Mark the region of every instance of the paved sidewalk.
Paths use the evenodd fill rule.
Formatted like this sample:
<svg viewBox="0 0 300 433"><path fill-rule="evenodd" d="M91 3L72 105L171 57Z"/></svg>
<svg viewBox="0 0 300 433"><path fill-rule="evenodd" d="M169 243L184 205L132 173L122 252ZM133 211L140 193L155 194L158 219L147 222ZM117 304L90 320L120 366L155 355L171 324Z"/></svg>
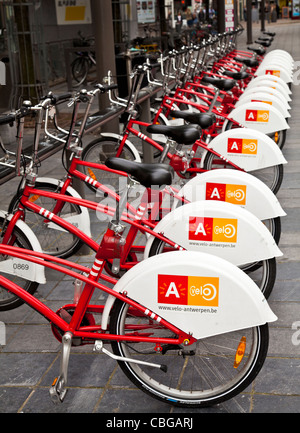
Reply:
<svg viewBox="0 0 300 433"><path fill-rule="evenodd" d="M261 372L251 386L235 398L227 402L208 409L189 411L169 406L153 399L135 388L123 374L115 361L103 355L93 354L91 345L72 349L69 367L68 385L69 389L64 404L57 406L53 405L49 397L49 387L59 370L60 354L60 345L52 335L51 330L45 319L24 305L14 310L0 313L0 321L5 324L6 334L6 344L0 347L0 413L104 413L117 416L125 413L138 414L168 414L172 416L190 413L186 416L207 413L284 413L300 412L300 335L297 339L296 329L300 328L300 226L299 222L300 206L300 155L299 148L300 126L300 85L293 85L292 116L285 146L283 152L289 163L285 166L284 180L278 195L281 204L288 215L282 219L282 233L280 248L284 255L277 262L277 278L269 303L279 320L270 325L270 345L267 359ZM39 286L37 297L56 310L61 306L71 301L73 287L71 278L58 276L47 269L47 284ZM281 48L290 52L296 61L300 61L300 23L280 20L276 23L266 24L266 29L277 33L271 49ZM39 174L57 178L64 174L59 153L42 164ZM16 191L18 180L14 179L0 188L1 209L6 210L12 195ZM94 255L81 255L72 258L85 265L92 263ZM253 42L260 33L260 24L253 24ZM246 46L246 29L240 40L239 49ZM93 234L99 233L97 219L93 218Z"/></svg>

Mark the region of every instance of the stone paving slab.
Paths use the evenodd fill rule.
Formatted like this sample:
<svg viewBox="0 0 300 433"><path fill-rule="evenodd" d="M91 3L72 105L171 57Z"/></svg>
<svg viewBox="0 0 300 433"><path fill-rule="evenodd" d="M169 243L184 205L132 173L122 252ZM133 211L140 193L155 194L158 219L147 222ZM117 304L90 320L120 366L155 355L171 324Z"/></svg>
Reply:
<svg viewBox="0 0 300 433"><path fill-rule="evenodd" d="M135 388L119 368L116 362L104 355L94 354L91 347L85 346L71 349L68 389L67 397L62 405L54 406L50 400L48 391L53 379L58 373L60 358L60 344L52 335L49 325L45 319L25 305L13 311L0 312L0 320L6 324L6 344L0 347L0 413L93 413L110 415L133 414L179 415L186 414L193 416L205 414L240 413L300 413L300 378L299 374L300 356L300 335L297 337L297 321L300 328L300 232L299 217L300 199L299 140L300 134L298 104L300 97L300 90L297 84L293 89L293 103L292 118L289 123L291 127L287 134L287 141L283 152L288 162L285 168L283 184L278 194L278 198L287 215L281 219L282 231L280 247L284 255L277 260L277 279L269 303L279 320L270 325L270 343L268 357L261 372L253 383L242 393L232 400L211 408L190 411L158 402ZM71 300L72 282L69 277L58 277L51 271L47 271L47 284L38 288L37 297L55 310ZM288 49L296 61L300 61L300 23L283 20L266 25L267 30L277 32L272 48ZM59 153L41 166L40 175L56 177L62 176ZM0 186L1 209L6 209L12 195L16 190L19 181L14 179L7 184ZM93 254L84 256L75 256L74 259L86 264L92 263ZM253 24L253 41L260 33L260 25ZM246 30L239 41L239 48L246 48ZM94 218L93 234L100 230L98 221Z"/></svg>

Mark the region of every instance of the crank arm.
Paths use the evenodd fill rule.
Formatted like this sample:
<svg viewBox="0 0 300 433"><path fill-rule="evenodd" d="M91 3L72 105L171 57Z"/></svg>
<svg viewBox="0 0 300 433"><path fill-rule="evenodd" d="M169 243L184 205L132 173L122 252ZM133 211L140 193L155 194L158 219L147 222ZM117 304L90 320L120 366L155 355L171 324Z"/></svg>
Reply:
<svg viewBox="0 0 300 433"><path fill-rule="evenodd" d="M118 356L110 352L106 349L103 347L103 343L101 340L97 340L95 343L94 347L94 351L98 351L104 353L113 359L117 360L118 361L130 362L138 364L145 365L152 367L161 369L162 371L167 372L167 366L162 364L162 365L142 361L124 357Z"/></svg>
<svg viewBox="0 0 300 433"><path fill-rule="evenodd" d="M67 382L67 378L69 359L72 342L72 334L68 332L63 335L62 341L62 351L60 369L60 374L54 381L49 391L51 399L55 404L62 403L66 395L67 391L66 386Z"/></svg>

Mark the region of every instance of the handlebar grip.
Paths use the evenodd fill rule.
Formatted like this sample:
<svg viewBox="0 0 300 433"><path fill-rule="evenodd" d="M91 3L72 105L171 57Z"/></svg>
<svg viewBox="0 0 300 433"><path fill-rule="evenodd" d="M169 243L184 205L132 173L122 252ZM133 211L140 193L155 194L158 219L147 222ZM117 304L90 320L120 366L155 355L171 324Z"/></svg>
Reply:
<svg viewBox="0 0 300 433"><path fill-rule="evenodd" d="M49 93L41 98L42 101L44 101L48 99L51 100L51 103L54 104L58 103L60 101L67 100L71 98L73 96L71 92L69 92L59 95L55 95L51 92L49 92Z"/></svg>
<svg viewBox="0 0 300 433"><path fill-rule="evenodd" d="M152 68L151 69L159 67L161 67L161 63L159 62L155 63L148 65Z"/></svg>
<svg viewBox="0 0 300 433"><path fill-rule="evenodd" d="M70 99L73 96L71 92L69 92L59 95L53 95L53 97L55 100L57 102Z"/></svg>
<svg viewBox="0 0 300 433"><path fill-rule="evenodd" d="M97 84L96 87L100 89L101 93L104 93L110 90L118 89L118 84L114 84L116 83L108 85L104 84Z"/></svg>
<svg viewBox="0 0 300 433"><path fill-rule="evenodd" d="M1 116L0 117L0 125L8 124L13 123L16 119L16 115L14 114L7 114L9 115Z"/></svg>

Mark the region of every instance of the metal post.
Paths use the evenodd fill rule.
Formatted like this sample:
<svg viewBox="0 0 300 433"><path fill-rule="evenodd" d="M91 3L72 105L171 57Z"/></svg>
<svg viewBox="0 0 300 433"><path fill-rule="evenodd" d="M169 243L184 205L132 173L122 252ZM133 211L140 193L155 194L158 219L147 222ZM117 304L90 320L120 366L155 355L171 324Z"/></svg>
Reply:
<svg viewBox="0 0 300 433"><path fill-rule="evenodd" d="M103 78L107 76L108 70L112 71L113 76L116 76L115 52L114 43L113 14L112 16L112 4L111 0L92 0L91 4L93 19L93 23L95 39L95 46L97 78L98 82L102 82ZM109 122L102 127L102 131L119 132L119 124L118 119L112 120L114 121ZM103 110L109 106L108 95L99 95L99 107L100 111Z"/></svg>
<svg viewBox="0 0 300 433"><path fill-rule="evenodd" d="M251 44L253 43L252 38L252 0L248 0L246 1L247 13L247 44Z"/></svg>
<svg viewBox="0 0 300 433"><path fill-rule="evenodd" d="M260 4L261 6L261 30L262 32L265 31L265 0L261 0Z"/></svg>
<svg viewBox="0 0 300 433"><path fill-rule="evenodd" d="M144 102L140 104L141 108L141 115L140 120L144 122L151 123L150 102L150 98L147 98ZM151 146L145 142L142 143L143 157L143 162L146 163L153 163L154 161L153 150L152 146ZM147 133L142 126L142 131L146 134L151 137L151 134Z"/></svg>
<svg viewBox="0 0 300 433"><path fill-rule="evenodd" d="M218 28L218 32L221 33L225 32L225 0L217 0L217 12L218 10L217 16Z"/></svg>

